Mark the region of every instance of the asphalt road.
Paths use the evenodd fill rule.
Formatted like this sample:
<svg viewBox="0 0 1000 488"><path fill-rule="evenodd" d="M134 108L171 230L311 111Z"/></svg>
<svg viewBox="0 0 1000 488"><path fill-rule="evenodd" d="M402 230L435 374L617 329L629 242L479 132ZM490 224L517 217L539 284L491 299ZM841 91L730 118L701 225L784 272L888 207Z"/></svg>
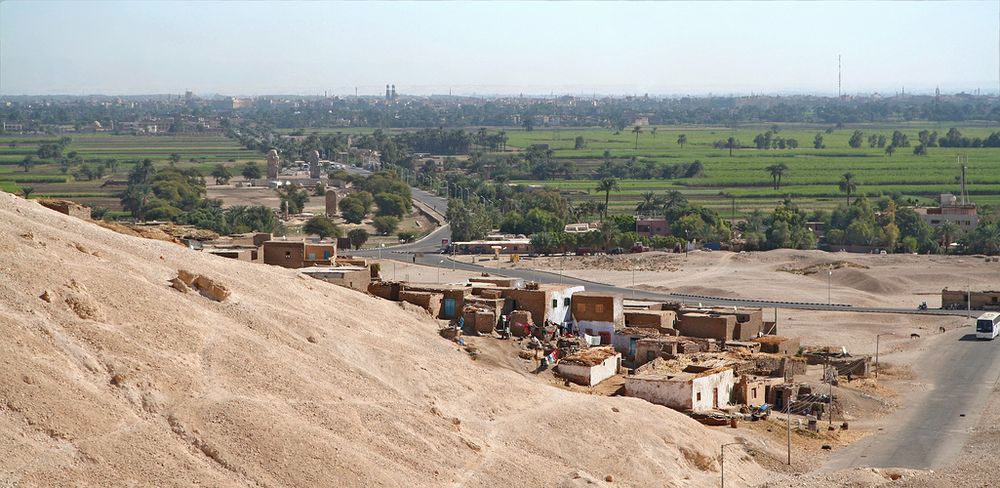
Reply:
<svg viewBox="0 0 1000 488"><path fill-rule="evenodd" d="M822 469L828 471L863 466L926 469L939 469L955 461L967 440L971 430L975 428L992 392L1000 378L1000 340L978 341L974 339L974 329L962 328L946 334L924 352L920 360L914 362L913 367L918 378L929 387L926 391L920 391L907 398L881 432L834 453Z"/></svg>

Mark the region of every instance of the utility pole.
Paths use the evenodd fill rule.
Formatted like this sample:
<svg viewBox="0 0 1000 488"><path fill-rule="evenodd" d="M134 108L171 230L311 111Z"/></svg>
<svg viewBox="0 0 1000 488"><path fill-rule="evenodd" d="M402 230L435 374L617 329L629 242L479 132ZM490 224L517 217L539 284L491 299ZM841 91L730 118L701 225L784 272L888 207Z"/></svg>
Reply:
<svg viewBox="0 0 1000 488"><path fill-rule="evenodd" d="M720 445L721 457L720 465L721 477L721 483L720 488L725 488L724 463L724 459L725 449L727 446L738 445L743 445L743 442L736 442L732 443L728 443Z"/></svg>
<svg viewBox="0 0 1000 488"><path fill-rule="evenodd" d="M792 400L791 395L788 395L788 399L786 403L786 431L787 453L787 465L791 466L791 423L790 421ZM785 371L785 384L790 385L789 381L788 383L787 371ZM787 389L783 394L788 391Z"/></svg>
<svg viewBox="0 0 1000 488"><path fill-rule="evenodd" d="M832 268L828 270L828 306L833 304L832 303L832 297L831 293L832 281Z"/></svg>
<svg viewBox="0 0 1000 488"><path fill-rule="evenodd" d="M967 284L967 319L971 319L971 285L968 281Z"/></svg>
<svg viewBox="0 0 1000 488"><path fill-rule="evenodd" d="M838 54L838 97L839 99L842 95L842 87L841 66L841 55Z"/></svg>
<svg viewBox="0 0 1000 488"><path fill-rule="evenodd" d="M878 379L879 367L879 337L883 335L895 335L892 333L885 333L881 334L876 334L876 343L875 366L875 378Z"/></svg>

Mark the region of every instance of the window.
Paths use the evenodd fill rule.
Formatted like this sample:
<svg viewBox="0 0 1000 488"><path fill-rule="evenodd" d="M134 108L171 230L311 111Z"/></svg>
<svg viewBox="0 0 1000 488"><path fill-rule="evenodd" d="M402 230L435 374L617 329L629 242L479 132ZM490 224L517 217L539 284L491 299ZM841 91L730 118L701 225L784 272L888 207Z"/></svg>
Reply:
<svg viewBox="0 0 1000 488"><path fill-rule="evenodd" d="M758 398L757 397L757 388L755 387L756 388L752 388L751 392L752 394L751 398L754 399Z"/></svg>
<svg viewBox="0 0 1000 488"><path fill-rule="evenodd" d="M696 395L696 401L701 401L701 392L697 392Z"/></svg>
<svg viewBox="0 0 1000 488"><path fill-rule="evenodd" d="M310 252L309 254L308 252L307 259L310 260L314 260L316 259L316 255L314 252Z"/></svg>
<svg viewBox="0 0 1000 488"><path fill-rule="evenodd" d="M595 313L602 313L603 311L603 304L595 304L595 305L594 309Z"/></svg>
<svg viewBox="0 0 1000 488"><path fill-rule="evenodd" d="M576 309L578 310L576 311L581 313L586 311L586 304L581 302L579 303L577 303Z"/></svg>
<svg viewBox="0 0 1000 488"><path fill-rule="evenodd" d="M552 308L555 309L558 307L558 299L553 299L552 302Z"/></svg>
<svg viewBox="0 0 1000 488"><path fill-rule="evenodd" d="M571 300L569 297L565 297L567 298L564 298L564 306L570 306L571 302ZM996 301L996 298L994 298L994 301Z"/></svg>

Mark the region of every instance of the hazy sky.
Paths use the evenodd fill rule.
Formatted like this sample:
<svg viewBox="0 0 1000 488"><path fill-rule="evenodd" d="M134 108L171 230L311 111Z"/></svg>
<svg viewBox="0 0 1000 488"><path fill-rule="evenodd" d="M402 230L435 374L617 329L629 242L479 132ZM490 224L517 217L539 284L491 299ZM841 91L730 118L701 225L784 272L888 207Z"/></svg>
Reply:
<svg viewBox="0 0 1000 488"><path fill-rule="evenodd" d="M318 2L76 2L0 0L0 94L133 94L197 92L242 95L269 94L354 94L378 94L386 83L396 83L399 93L516 93L687 94L768 92L837 93L837 55L843 55L843 85L845 93L912 91L998 91L1000 72L1000 2L641 2L619 3L531 2L322 3Z"/></svg>

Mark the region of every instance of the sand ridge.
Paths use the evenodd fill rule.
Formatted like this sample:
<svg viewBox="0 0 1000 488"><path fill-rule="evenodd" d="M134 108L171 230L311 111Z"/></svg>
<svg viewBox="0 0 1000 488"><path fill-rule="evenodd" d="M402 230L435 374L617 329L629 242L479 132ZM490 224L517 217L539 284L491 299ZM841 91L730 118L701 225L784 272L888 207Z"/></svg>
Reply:
<svg viewBox="0 0 1000 488"><path fill-rule="evenodd" d="M29 486L207 485L212 486L523 486L610 475L618 486L706 486L717 482L717 447L733 437L704 427L676 412L635 399L598 397L559 390L511 370L472 361L458 346L436 337L437 322L391 303L304 277L295 271L200 254L171 243L126 236L45 209L35 203L0 192L0 390L0 452L0 482ZM233 294L222 302L168 288L180 268L202 274L227 287ZM727 481L753 485L771 477L747 456L727 455ZM700 468L686 452L711 461Z"/></svg>

